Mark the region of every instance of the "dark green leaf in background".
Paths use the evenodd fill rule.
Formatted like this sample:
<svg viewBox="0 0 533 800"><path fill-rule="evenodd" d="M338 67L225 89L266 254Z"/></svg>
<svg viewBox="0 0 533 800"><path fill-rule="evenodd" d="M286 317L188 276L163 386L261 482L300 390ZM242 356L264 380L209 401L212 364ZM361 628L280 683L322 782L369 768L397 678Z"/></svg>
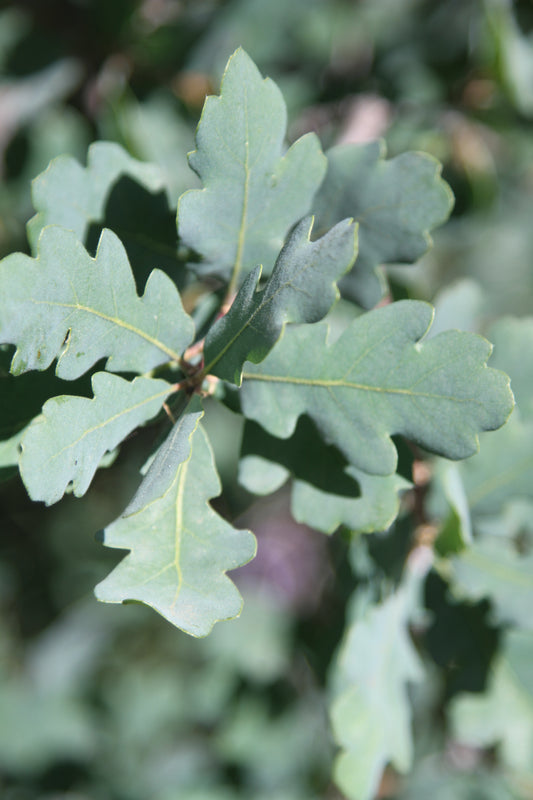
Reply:
<svg viewBox="0 0 533 800"><path fill-rule="evenodd" d="M359 495L359 488L356 480L346 474L347 461L336 447L325 444L317 433L317 429L307 416L302 416L298 420L294 433L287 439L279 439L272 436L261 426L251 421L247 421L244 428L241 449L240 482L253 493L266 494L271 492L287 479L290 475L326 492L330 492L352 498ZM265 481L266 473L262 476L260 470L253 466L253 461L258 457L267 464L278 466L281 471L278 486L269 486L270 480Z"/></svg>

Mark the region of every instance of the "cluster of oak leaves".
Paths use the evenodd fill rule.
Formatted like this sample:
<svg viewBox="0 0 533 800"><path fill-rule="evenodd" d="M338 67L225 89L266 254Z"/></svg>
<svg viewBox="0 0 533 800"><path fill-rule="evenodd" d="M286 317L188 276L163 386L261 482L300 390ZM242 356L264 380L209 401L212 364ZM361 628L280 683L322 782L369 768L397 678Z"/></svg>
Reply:
<svg viewBox="0 0 533 800"><path fill-rule="evenodd" d="M383 263L416 261L429 246L429 231L447 218L451 195L432 157L410 152L387 161L381 144L339 146L324 154L315 135L307 134L285 151L286 111L276 84L262 78L245 52L237 51L227 65L220 96L207 98L189 163L203 184L180 197L177 219L180 248L193 259L176 270L152 269L140 296L125 246L112 230L103 228L94 258L85 247L90 224L103 218L108 191L124 175L156 192L164 185L156 168L135 161L115 144L93 144L86 169L70 158L58 158L34 184L36 214L27 227L33 255L13 254L0 263L0 343L17 347L10 366L13 376L54 366L59 385L78 381L104 359L106 368L91 375L92 398L60 391L45 402L42 413L11 439L12 450L31 498L51 505L69 491L83 496L102 460L136 429L154 419L172 419L170 432L150 457L139 489L121 516L104 531L105 545L130 551L95 591L106 602L140 601L154 608L174 625L195 636L207 635L216 621L238 616L242 599L226 572L253 559L256 544L252 532L236 529L213 510L208 501L221 491L212 453L202 422L202 396L212 393L247 419L241 467L242 484L257 494L270 492L292 475L292 511L295 518L329 534L342 526L357 534L386 530L396 517L409 482L397 473L397 452L391 436L401 434L426 450L457 461L477 453L479 433L502 427L514 405L506 374L487 365L492 346L483 337L454 330L432 336L433 309L427 303L405 300L376 307L386 291ZM354 753L348 727L366 702L381 719L383 701L372 697L370 678L354 654L367 645L367 628L359 626L347 634L339 674L339 696L331 717L342 750L336 778L351 797L371 796L380 769L365 770L360 787L353 783ZM430 565L418 553L407 566L405 582L366 621L376 632L395 615L395 647L404 670L398 678L399 692L420 670L406 631L420 581ZM471 544L464 505L495 507L498 484L491 492L490 460L460 475L442 460L443 487L455 515L453 552ZM373 766L392 761L400 769L407 769L411 756L408 738L381 731L376 745ZM495 329L498 364L512 370L517 331L509 321ZM340 332L335 326L335 308L341 294L353 311ZM472 559L491 559L491 553L471 548ZM408 725L407 711L398 724Z"/></svg>

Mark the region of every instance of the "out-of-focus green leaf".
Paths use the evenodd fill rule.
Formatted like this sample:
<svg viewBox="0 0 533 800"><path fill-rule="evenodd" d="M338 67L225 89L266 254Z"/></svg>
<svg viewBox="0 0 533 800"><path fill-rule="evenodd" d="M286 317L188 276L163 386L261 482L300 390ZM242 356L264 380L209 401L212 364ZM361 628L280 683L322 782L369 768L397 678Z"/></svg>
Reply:
<svg viewBox="0 0 533 800"><path fill-rule="evenodd" d="M372 474L392 474L396 467L396 451L390 435L400 433L429 449L455 459L464 458L478 451L478 432L501 427L512 409L513 401L506 376L485 366L491 349L489 342L473 334L449 331L423 344L419 341L431 324L432 310L429 305L413 301L403 301L370 312L355 320L332 346L327 345L327 326L289 326L281 340L261 365L247 367L242 390L242 408L246 416L257 421L273 434L282 438L291 435L299 414L308 413L327 442L333 442L354 466Z"/></svg>
<svg viewBox="0 0 533 800"><path fill-rule="evenodd" d="M399 772L406 772L411 766L413 751L410 705L407 692L408 683L421 680L422 672L420 661L410 640L407 626L413 610L413 586L407 583L380 605L371 606L348 629L340 650L334 674L336 697L331 708L333 731L341 750L334 767L335 781L350 800L369 800L374 797L384 769L389 761Z"/></svg>
<svg viewBox="0 0 533 800"><path fill-rule="evenodd" d="M329 754L326 720L320 703L294 704L282 713L272 716L266 703L259 698L245 696L240 701L235 703L232 714L227 716L221 726L215 741L216 752L228 762L237 764L248 776L248 781L273 797L292 790L297 794L300 786L305 783L304 775L312 764L315 770L326 766ZM259 739L262 746L256 746Z"/></svg>
<svg viewBox="0 0 533 800"><path fill-rule="evenodd" d="M228 313L216 322L207 335L204 349L205 371L240 386L243 365L246 360L258 363L265 358L279 338L286 323L313 323L323 318L338 298L336 282L351 266L356 256L356 228L350 220L340 223L319 240L311 242L312 221L303 221L295 228L279 256L271 276L262 291L257 291L261 273L260 266L251 272L243 284Z"/></svg>
<svg viewBox="0 0 533 800"><path fill-rule="evenodd" d="M440 165L435 159L423 153L405 153L386 161L384 143L375 142L367 145L340 145L328 151L328 171L314 203L313 208L317 215L317 226L321 231L348 216L359 222L359 254L354 268L341 284L344 293L366 308L374 307L384 292L384 277L377 269L380 265L393 262L410 263L416 261L431 245L430 231L445 221L452 207L453 196L448 186L440 177Z"/></svg>
<svg viewBox="0 0 533 800"><path fill-rule="evenodd" d="M461 466L460 471L472 515L476 517L484 517L500 513L506 504L517 498L526 499L533 499L533 422L526 423L522 421L517 409L503 428L489 437L485 437L480 454Z"/></svg>
<svg viewBox="0 0 533 800"><path fill-rule="evenodd" d="M447 462L442 460L437 466L437 474L447 501L450 507L450 512L435 542L435 548L439 554L444 555L454 552L460 552L464 547L472 542L472 526L468 501L458 464Z"/></svg>
<svg viewBox="0 0 533 800"><path fill-rule="evenodd" d="M79 497L85 494L104 454L112 450L132 431L147 420L155 416L172 390L172 386L167 381L138 377L131 383L115 375L99 372L92 377L93 399L62 395L48 400L43 407L43 412L28 428L23 439L20 466L22 476L31 499L51 504L61 499L68 485L72 483L74 494Z"/></svg>
<svg viewBox="0 0 533 800"><path fill-rule="evenodd" d="M9 438L0 441L0 482L7 480L15 476L18 470L17 466L20 454L20 443L24 430L23 430Z"/></svg>
<svg viewBox="0 0 533 800"><path fill-rule="evenodd" d="M533 44L531 37L527 37L521 32L514 15L513 4L505 0L485 0L484 4L498 54L498 65L501 70L503 82L512 100L519 111L529 117L533 116Z"/></svg>
<svg viewBox="0 0 533 800"><path fill-rule="evenodd" d="M105 546L131 550L129 554L96 589L97 598L105 602L141 602L152 607L173 624L194 636L206 636L216 621L239 616L242 602L239 592L225 573L248 562L255 555L255 539L249 531L237 530L215 513L207 501L220 493L220 485L208 441L202 429L197 427L201 414L195 405L180 418L159 451L145 479L149 489L143 488L143 483L122 516L104 531Z"/></svg>
<svg viewBox="0 0 533 800"><path fill-rule="evenodd" d="M252 682L264 685L282 679L289 666L291 642L291 618L288 614L286 607L281 604L274 594L256 588L248 587L244 593L244 606L241 616L229 626L216 626L205 642L204 646L209 658L214 660L218 667L222 665L228 670Z"/></svg>
<svg viewBox="0 0 533 800"><path fill-rule="evenodd" d="M127 132L127 139L137 156L144 161L158 165L167 187L171 202L175 208L180 195L197 184L196 177L188 167L186 158L181 155L190 151L194 143L194 127L179 115L174 98L162 92L151 94L144 102L138 102L131 98L131 103L123 103L119 109L114 109L114 114L119 113L122 125ZM173 220L175 232L175 214Z"/></svg>
<svg viewBox="0 0 533 800"><path fill-rule="evenodd" d="M512 319L504 318L493 325L489 333L495 349L490 363L494 368L503 369L511 376L511 383L517 406L512 416L503 428L485 440L480 454L461 465L459 469L472 515L476 518L488 518L503 512L509 504L518 500L522 501L533 500L533 404L531 400L533 392L533 320L529 318Z"/></svg>
<svg viewBox="0 0 533 800"><path fill-rule="evenodd" d="M533 621L531 613L531 605L533 601L533 554L522 555L516 552L510 543L504 539L486 539L474 543L453 560L453 577L456 588L463 594L474 599L489 598L492 604L497 618L503 623L511 623L527 629L533 629Z"/></svg>
<svg viewBox="0 0 533 800"><path fill-rule="evenodd" d="M79 699L60 692L52 692L35 689L29 680L10 680L3 676L0 691L0 767L13 773L25 774L42 771L60 759L80 760L89 762L94 755L97 739L97 731L95 721Z"/></svg>
<svg viewBox="0 0 533 800"><path fill-rule="evenodd" d="M193 322L183 310L178 290L169 277L159 270L152 271L142 298L137 295L135 284L124 248L115 234L107 230L102 233L96 257L92 259L73 233L52 225L43 231L35 259L20 253L6 257L0 264L0 294L3 299L0 320L0 342L18 345L10 369L15 375L32 369L44 370L57 358L56 375L71 380L81 375L101 358L107 357L107 368L113 371L145 372L169 360L178 360L193 337Z"/></svg>
<svg viewBox="0 0 533 800"><path fill-rule="evenodd" d="M486 694L463 696L454 701L449 712L456 738L466 744L477 747L490 747L497 745L501 759L506 766L531 776L533 772L533 684L531 666L533 655L533 636L531 632L512 630L506 633L503 646L494 665Z"/></svg>
<svg viewBox="0 0 533 800"><path fill-rule="evenodd" d="M479 332L479 324L484 303L484 296L483 291L478 283L470 279L463 279L445 288L437 294L434 300L435 314L435 319L427 336L432 337L446 330L455 329L474 332ZM501 365L496 365L493 360L490 365L501 369ZM494 342L492 334L488 334L489 341Z"/></svg>
<svg viewBox="0 0 533 800"><path fill-rule="evenodd" d="M505 370L511 376L511 385L517 401L517 407L503 428L490 436L484 437L480 453L458 466L439 462L435 471L436 487L440 485L449 504L457 511L461 508L459 524L462 530L461 536L466 542L470 537L470 516L477 530L489 526L497 519L505 515L512 504L533 501L533 423L531 397L533 382L533 330L530 318L512 319L506 318L498 321L490 330L489 336L495 343L495 350L490 362L491 367ZM437 517L445 514L445 508L439 502L437 488L433 500Z"/></svg>
<svg viewBox="0 0 533 800"><path fill-rule="evenodd" d="M494 346L494 352L490 364L495 368L504 370L511 377L511 385L520 414L523 419L528 421L533 420L533 317L512 318L506 317L499 320L491 326L488 335Z"/></svg>
<svg viewBox="0 0 533 800"><path fill-rule="evenodd" d="M504 776L489 768L483 768L476 763L474 769L469 769L469 764L464 768L460 762L456 770L450 760L438 755L434 755L427 758L422 764L415 768L413 776L408 778L401 792L398 796L398 800L426 800L430 798L434 800L523 800L523 796L513 790L511 783Z"/></svg>
<svg viewBox="0 0 533 800"><path fill-rule="evenodd" d="M5 81L0 81L0 113L2 120L2 130L0 134L0 155L9 140L17 131L31 120L36 118L48 107L71 94L81 81L83 71L79 62L72 58L65 58L48 65L43 69L15 80Z"/></svg>
<svg viewBox="0 0 533 800"><path fill-rule="evenodd" d="M202 256L203 261L194 268L201 273L215 273L230 279L233 291L250 270L261 263L266 276L271 272L288 230L310 210L313 197L324 176L326 161L315 134L309 134L301 138L285 154L286 109L280 91L271 80L262 78L255 65L244 51L238 49L228 62L219 97L208 97L197 132L196 149L189 157L189 164L202 180L204 189L187 191L180 199L178 207L178 231L183 242Z"/></svg>
<svg viewBox="0 0 533 800"><path fill-rule="evenodd" d="M314 15L321 4L321 0L294 0L290 5L283 0L271 0L267 4L261 0L236 0L236 2L219 7L218 12L195 45L188 59L189 68L220 76L224 68L225 54L240 46L252 53L257 64L271 63L279 59L283 60L289 48L292 51L297 33L305 18L306 13ZM265 36L265 31L275 32L275 35Z"/></svg>
<svg viewBox="0 0 533 800"><path fill-rule="evenodd" d="M483 517L476 520L476 527L482 537L504 537L527 546L533 543L533 501L515 499L506 504L502 513Z"/></svg>

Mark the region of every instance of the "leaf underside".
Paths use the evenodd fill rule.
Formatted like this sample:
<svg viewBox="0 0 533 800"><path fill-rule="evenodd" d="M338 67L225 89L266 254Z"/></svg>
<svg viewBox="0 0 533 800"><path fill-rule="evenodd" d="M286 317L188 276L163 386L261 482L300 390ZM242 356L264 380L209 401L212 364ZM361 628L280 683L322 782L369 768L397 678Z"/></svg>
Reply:
<svg viewBox="0 0 533 800"><path fill-rule="evenodd" d="M316 135L308 134L297 141L285 153L286 107L278 87L269 79L263 80L255 65L245 52L239 49L229 60L223 79L220 96L207 98L197 132L196 149L189 157L190 166L202 180L204 189L187 191L180 199L178 207L178 230L181 240L201 256L203 261L193 266L201 274L214 273L229 279L233 275L233 287L237 288L239 274L242 278L260 263L266 275L270 274L288 231L296 222L309 213L313 197L325 174L326 162Z"/></svg>
<svg viewBox="0 0 533 800"><path fill-rule="evenodd" d="M201 414L192 409L193 420L180 419L159 451L145 479L150 483L147 491L140 485L139 492L122 516L104 531L104 545L131 551L95 590L98 599L105 602L141 602L153 608L177 627L194 636L206 636L216 621L234 618L240 613L242 602L239 592L225 573L248 562L255 555L255 539L249 531L237 530L215 513L207 501L220 493L220 486L207 436L198 424ZM154 469L156 478L149 476Z"/></svg>
<svg viewBox="0 0 533 800"><path fill-rule="evenodd" d="M0 342L17 345L10 370L16 375L31 369L45 370L57 357L56 376L70 380L77 378L102 358L107 358L106 368L112 371L146 372L163 363L177 359L191 341L194 330L193 322L184 312L176 286L167 275L157 269L152 271L141 299L137 294L135 283L125 251L119 239L109 230L103 231L95 259L91 258L74 233L52 225L44 230L39 240L38 254L35 259L18 252L0 261L0 296L4 297L0 320Z"/></svg>
<svg viewBox="0 0 533 800"><path fill-rule="evenodd" d="M454 459L466 458L478 450L478 432L497 428L504 423L514 404L506 375L485 366L492 347L486 340L473 334L448 331L426 342L419 342L431 323L433 309L423 302L402 301L367 313L353 322L333 345L327 346L327 325L291 326L277 345L261 365L247 367L243 376L242 407L244 415L258 422L274 435L285 438L291 434L300 415L306 413L312 418L325 440L336 445L352 465L370 474L387 475L395 472L397 457L391 436L399 432L427 449Z"/></svg>

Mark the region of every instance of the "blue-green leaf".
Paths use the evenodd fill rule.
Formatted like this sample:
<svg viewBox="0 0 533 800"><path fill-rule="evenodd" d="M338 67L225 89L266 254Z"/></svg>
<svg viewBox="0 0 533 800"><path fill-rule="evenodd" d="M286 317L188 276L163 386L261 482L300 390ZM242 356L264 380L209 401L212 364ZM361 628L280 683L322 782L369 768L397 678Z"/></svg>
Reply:
<svg viewBox="0 0 533 800"><path fill-rule="evenodd" d="M212 509L208 501L219 494L221 489L207 437L198 424L201 414L196 403L180 418L159 451L146 477L148 488L141 486L123 515L103 532L105 546L130 550L129 554L95 590L98 599L107 602L137 601L150 606L176 626L194 636L206 636L216 621L239 616L242 602L239 592L225 573L248 562L255 555L255 539L249 531L236 530Z"/></svg>
<svg viewBox="0 0 533 800"><path fill-rule="evenodd" d="M426 342L420 341L431 324L433 308L422 302L402 301L367 313L354 321L333 345L327 345L327 326L288 326L283 337L262 364L248 367L243 377L242 406L244 414L260 423L272 434L284 438L292 434L299 415L306 413L312 418L325 440L336 445L352 465L371 474L392 474L396 467L396 451L390 436L400 433L428 449L455 459L465 458L478 450L478 432L501 427L514 405L506 375L485 366L492 346L476 334L448 331Z"/></svg>
<svg viewBox="0 0 533 800"><path fill-rule="evenodd" d="M202 256L202 262L194 266L200 273L215 273L231 280L232 288L236 290L242 278L260 263L266 275L270 274L287 233L293 225L310 211L313 197L325 174L326 162L316 135L308 134L297 141L285 153L286 107L278 87L269 79L263 80L256 66L246 53L239 48L229 60L223 79L220 96L207 98L197 132L196 149L189 157L189 164L202 180L204 189L187 191L180 199L178 207L178 232L183 242Z"/></svg>
<svg viewBox="0 0 533 800"><path fill-rule="evenodd" d="M43 407L43 412L28 428L22 441L21 474L31 498L50 504L59 500L71 482L75 496L82 496L87 490L104 454L112 450L130 433L140 425L157 414L173 387L167 381L138 377L131 383L118 376L100 372L92 377L93 399L63 395L48 400Z"/></svg>
<svg viewBox="0 0 533 800"><path fill-rule="evenodd" d="M44 370L57 358L56 376L71 380L81 375L100 359L107 358L107 368L113 371L129 371L142 373L171 360L177 361L192 339L194 330L193 322L183 309L178 291L169 277L157 269L150 274L143 297L138 296L126 253L119 239L109 230L103 231L95 259L91 258L74 233L58 227L46 227L39 240L38 254L35 259L20 253L11 255L0 262L0 295L3 299L0 314L0 342L17 345L10 370L16 374L32 369Z"/></svg>
<svg viewBox="0 0 533 800"><path fill-rule="evenodd" d="M205 371L240 386L243 363L247 360L257 363L264 359L279 338L286 323L313 323L323 318L338 298L336 282L350 267L356 256L356 228L350 220L340 223L318 241L310 241L312 221L304 220L295 228L279 256L273 272L263 290L257 291L261 271L259 267L247 277L229 311L212 327L207 336L204 349Z"/></svg>
<svg viewBox="0 0 533 800"><path fill-rule="evenodd" d="M359 222L359 255L354 268L342 283L343 291L365 308L371 308L380 300L385 288L384 276L379 270L380 265L388 263L410 263L419 259L431 244L430 231L445 221L452 207L453 197L449 187L440 177L441 166L435 159L424 153L407 152L386 161L384 142L375 142L364 145L338 145L327 152L328 170L313 207L317 216L319 230L326 229L347 216Z"/></svg>

